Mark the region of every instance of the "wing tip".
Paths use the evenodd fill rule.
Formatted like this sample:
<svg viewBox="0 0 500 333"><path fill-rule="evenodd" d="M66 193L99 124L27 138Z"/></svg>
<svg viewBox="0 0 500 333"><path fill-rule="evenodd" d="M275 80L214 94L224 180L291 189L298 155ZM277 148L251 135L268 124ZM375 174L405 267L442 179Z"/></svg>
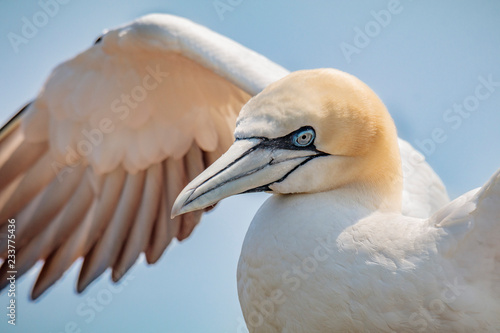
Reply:
<svg viewBox="0 0 500 333"><path fill-rule="evenodd" d="M0 128L0 142L10 134L16 127L18 125L22 115L28 108L33 102L34 101L31 101L27 103L16 113Z"/></svg>

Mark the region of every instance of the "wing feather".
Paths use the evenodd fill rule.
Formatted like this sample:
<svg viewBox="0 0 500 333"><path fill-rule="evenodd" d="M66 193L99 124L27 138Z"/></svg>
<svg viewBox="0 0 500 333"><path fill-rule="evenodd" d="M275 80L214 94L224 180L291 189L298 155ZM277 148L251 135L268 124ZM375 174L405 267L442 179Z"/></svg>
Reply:
<svg viewBox="0 0 500 333"><path fill-rule="evenodd" d="M160 203L158 213L156 218L154 224L148 247L145 253L147 262L150 264L156 263L159 259L171 241L174 236L172 232L169 233L169 229L177 227L178 229L180 218L178 217L173 220L169 219L168 215L166 187L164 186L160 194Z"/></svg>
<svg viewBox="0 0 500 333"><path fill-rule="evenodd" d="M65 182L60 183L56 178L39 194L37 198L30 202L18 215L16 226L17 247L21 247L31 241L35 235L40 235L53 219L67 203L73 195L84 175L85 167L81 166L72 170L71 174ZM7 248L7 239L0 239L0 249Z"/></svg>
<svg viewBox="0 0 500 333"><path fill-rule="evenodd" d="M20 122L19 120L21 112L26 109L29 105L27 105L8 123L1 129L6 133L0 136L0 175L3 175L0 179L0 190L2 189L18 176L26 171L47 151L48 147L47 142L27 142L23 133L19 130Z"/></svg>
<svg viewBox="0 0 500 333"><path fill-rule="evenodd" d="M47 142L37 143L28 143L24 142L11 154L9 159L0 167L0 173L2 177L0 181L0 190L18 176L26 171L47 152L48 146Z"/></svg>
<svg viewBox="0 0 500 333"><path fill-rule="evenodd" d="M37 298L65 273L74 261L83 256L83 262L77 287L80 292L109 267L113 268L112 280L119 280L144 251L149 263L156 262L173 238L182 239L187 238L201 218L201 211L170 220L170 211L175 198L184 186L231 145L236 118L243 104L269 84L286 75L288 71L260 55L232 41L190 21L170 15L150 15L103 34L100 42L54 69L37 97L20 111L0 131L0 232L6 232L8 218L15 218L17 224L19 276L40 260L45 261L32 292L32 297ZM0 260L6 258L8 244L2 239L0 243ZM0 269L0 276L6 272L5 263Z"/></svg>
<svg viewBox="0 0 500 333"><path fill-rule="evenodd" d="M53 162L49 154L46 154L36 162L34 166L23 175L21 180L18 185L8 197L0 208L0 220L3 221L13 217L17 213L28 203L46 186L55 178L56 174L51 167L51 162Z"/></svg>
<svg viewBox="0 0 500 333"><path fill-rule="evenodd" d="M498 170L483 187L471 191L456 199L433 215L430 220L432 224L446 231L440 243L440 252L447 257L457 262L457 266L464 268L464 272L470 280L482 280L490 282L495 281L493 287L500 285L500 245L498 241L500 237L500 170ZM497 294L500 298L500 289L496 288Z"/></svg>
<svg viewBox="0 0 500 333"><path fill-rule="evenodd" d="M155 263L170 243L173 238L176 237L179 231L181 222L181 216L170 220L170 212L177 195L182 190L182 186L188 182L186 177L184 163L182 159L177 161L173 158L169 158L163 162L164 182L161 204L151 237L150 244L146 253L146 258L148 263Z"/></svg>
<svg viewBox="0 0 500 333"><path fill-rule="evenodd" d="M16 271L19 276L23 274L36 263L38 259L44 259L68 237L84 217L87 210L90 205L92 198L92 192L88 182L82 182L78 187L67 204L58 216L43 231L39 233L28 243L18 249L16 257ZM8 267L5 261L0 270L0 276L6 278ZM0 289L5 286L2 281L0 284Z"/></svg>
<svg viewBox="0 0 500 333"><path fill-rule="evenodd" d="M185 171L188 182L192 180L204 170L205 168L202 151L200 149L197 145L193 144L191 148L188 152L184 158ZM196 211L189 214L183 214L181 223L179 231L177 235L177 240L181 241L187 238L201 219L202 211Z"/></svg>
<svg viewBox="0 0 500 333"><path fill-rule="evenodd" d="M40 283L36 291L32 291L32 298L36 299L53 283L59 279L75 260L88 254L91 248L102 233L115 211L125 182L125 173L123 169L119 168L105 177L99 197L94 197L94 201L85 218L77 227L75 231L50 255L50 261L47 261L43 268L44 283Z"/></svg>
<svg viewBox="0 0 500 333"><path fill-rule="evenodd" d="M145 185L139 211L126 240L123 244L123 248L118 259L113 266L112 279L116 282L128 271L137 259L142 251L146 250L150 237L153 231L154 222L158 214L158 208L160 204L163 178L162 168L161 164L155 164L147 170Z"/></svg>
<svg viewBox="0 0 500 333"><path fill-rule="evenodd" d="M37 298L61 276L62 272L59 274L55 273L51 264L53 260L53 256L62 243L70 236L85 219L92 206L93 200L93 192L88 181L83 181L74 195L65 207L62 216L55 221L51 223L49 227L44 231L40 243L41 252L39 254L39 258L45 261L44 265L41 270L32 291L32 298ZM37 241L36 239L27 246L29 246ZM46 246L49 241L52 246ZM71 219L71 223L66 222Z"/></svg>
<svg viewBox="0 0 500 333"><path fill-rule="evenodd" d="M139 207L143 190L145 177L145 172L142 171L136 174L128 174L118 205L111 220L100 238L99 238L89 254L85 256L78 282L78 291L83 290L109 267L113 265L117 258L122 245L126 237L130 227L137 214Z"/></svg>

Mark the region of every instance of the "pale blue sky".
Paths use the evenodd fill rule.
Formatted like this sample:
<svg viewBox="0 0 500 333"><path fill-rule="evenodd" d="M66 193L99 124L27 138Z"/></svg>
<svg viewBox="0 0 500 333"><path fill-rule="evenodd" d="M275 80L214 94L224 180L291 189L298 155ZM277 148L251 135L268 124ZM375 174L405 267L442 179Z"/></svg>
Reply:
<svg viewBox="0 0 500 333"><path fill-rule="evenodd" d="M2 122L34 96L54 66L90 46L103 29L113 27L148 13L159 12L180 15L202 24L239 42L291 70L324 67L334 67L354 74L371 86L384 100L395 120L401 137L415 144L429 140L436 129L447 137L426 158L443 179L452 198L484 183L500 165L500 86L492 86L489 96L473 105L479 77L500 83L500 1L422 1L401 0L398 6L391 7L391 1L242 1L220 17L214 8L213 1L166 1L154 0L132 1L72 1L60 6L57 13L15 52L8 38L9 33L22 34L23 16L30 20L42 9L38 2L0 1L0 118ZM266 196L261 194L241 196L225 200L214 212L207 215L190 239L169 250L155 266L149 267L142 263L133 268L120 290L111 288L108 274L95 283L82 295L74 294L77 265L37 303L26 301L36 271L18 281L18 326L14 329L6 324L6 316L0 312L0 332L61 332L74 330L84 332L244 332L236 289L236 265L244 235L254 213ZM376 12L393 9L390 20L385 18L385 28L375 21ZM357 45L358 49L348 62L341 49L342 45ZM452 105L465 103L472 112L455 113ZM368 29L369 40L355 39L358 30ZM88 304L96 297L100 299L94 311ZM8 302L4 293L0 298L2 309Z"/></svg>

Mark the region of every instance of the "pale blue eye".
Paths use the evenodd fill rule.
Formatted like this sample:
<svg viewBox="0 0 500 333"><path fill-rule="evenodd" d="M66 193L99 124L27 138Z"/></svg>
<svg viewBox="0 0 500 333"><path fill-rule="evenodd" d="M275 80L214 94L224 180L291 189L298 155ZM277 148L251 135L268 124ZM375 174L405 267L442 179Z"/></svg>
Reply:
<svg viewBox="0 0 500 333"><path fill-rule="evenodd" d="M298 146L299 147L304 147L309 145L313 142L315 137L315 133L313 129L309 128L298 132L294 135L293 141L294 145Z"/></svg>

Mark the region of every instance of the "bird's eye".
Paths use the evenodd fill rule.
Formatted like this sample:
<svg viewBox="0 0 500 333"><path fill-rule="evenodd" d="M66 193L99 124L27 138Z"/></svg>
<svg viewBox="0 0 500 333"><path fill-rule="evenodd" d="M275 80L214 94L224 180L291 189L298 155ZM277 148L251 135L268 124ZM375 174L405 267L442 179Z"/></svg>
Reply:
<svg viewBox="0 0 500 333"><path fill-rule="evenodd" d="M313 129L309 127L309 129L302 130L298 132L294 135L293 141L294 145L295 145L299 147L304 147L309 145L313 142L315 137L315 133Z"/></svg>

